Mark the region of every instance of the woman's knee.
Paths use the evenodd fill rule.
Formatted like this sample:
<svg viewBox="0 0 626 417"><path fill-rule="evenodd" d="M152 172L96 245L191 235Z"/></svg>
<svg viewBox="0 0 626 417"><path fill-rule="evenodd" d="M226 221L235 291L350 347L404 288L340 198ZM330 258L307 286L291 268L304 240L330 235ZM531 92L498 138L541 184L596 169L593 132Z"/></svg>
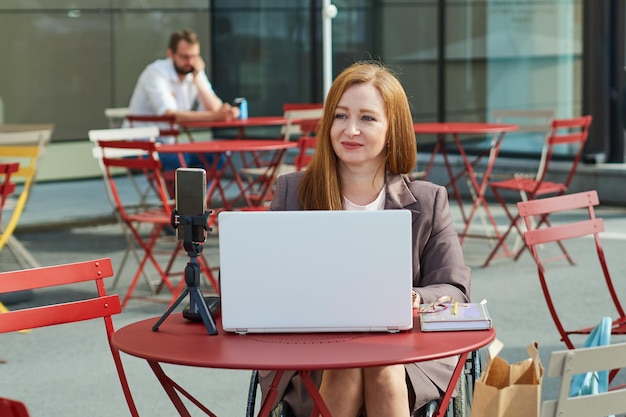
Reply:
<svg viewBox="0 0 626 417"><path fill-rule="evenodd" d="M390 366L366 368L363 368L363 378L366 383L369 383L384 386L389 386L389 384L398 385L406 385L406 373L404 365L394 365Z"/></svg>

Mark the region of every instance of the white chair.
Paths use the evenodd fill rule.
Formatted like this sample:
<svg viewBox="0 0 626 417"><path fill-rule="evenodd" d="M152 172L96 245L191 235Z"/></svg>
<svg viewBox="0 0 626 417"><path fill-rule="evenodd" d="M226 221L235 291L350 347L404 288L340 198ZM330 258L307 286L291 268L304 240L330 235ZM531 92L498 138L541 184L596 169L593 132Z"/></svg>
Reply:
<svg viewBox="0 0 626 417"><path fill-rule="evenodd" d="M626 386L622 385L604 393L586 395L573 397L569 396L572 379L574 375L590 372L608 370L626 367L626 343L621 343L605 346L573 349L552 352L546 372L547 377L561 377L561 383L557 400L547 400L542 403L541 412L541 417L601 417L626 413Z"/></svg>
<svg viewBox="0 0 626 417"><path fill-rule="evenodd" d="M297 121L317 120L321 119L323 110L323 103L285 103L283 106L283 112L284 116L287 121L281 130L284 140L289 140L293 137L299 138L301 136L305 133L300 127L300 123Z"/></svg>
<svg viewBox="0 0 626 417"><path fill-rule="evenodd" d="M116 140L155 140L159 135L159 129L156 125L151 127L123 128L92 130L88 132L90 141L93 142L92 155L98 162L102 175L107 197L109 201L127 242L127 248L122 259L111 287L115 288L122 271L130 254L132 254L138 264L141 260L136 250L136 243L119 214L112 190L110 188L106 169L102 161L103 155L102 149L98 145L98 141L103 140L111 141ZM129 180L138 196L136 206L142 206L148 204L145 200L146 192L146 184L139 184L134 176L127 172ZM108 157L137 157L145 155L145 152L132 149L116 149L114 155L110 154L114 151L109 149ZM156 290L155 284L151 282L147 275L143 273L144 279L152 292Z"/></svg>
<svg viewBox="0 0 626 417"><path fill-rule="evenodd" d="M108 121L109 128L117 128L121 127L124 120L129 113L130 115L130 109L127 107L118 107L116 108L106 108L104 112L106 117Z"/></svg>

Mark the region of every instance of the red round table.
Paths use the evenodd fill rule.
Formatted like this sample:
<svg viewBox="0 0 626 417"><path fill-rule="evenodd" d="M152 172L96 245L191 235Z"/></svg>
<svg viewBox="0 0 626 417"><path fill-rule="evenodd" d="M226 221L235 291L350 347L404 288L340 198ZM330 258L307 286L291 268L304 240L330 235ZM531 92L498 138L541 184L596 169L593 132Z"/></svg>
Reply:
<svg viewBox="0 0 626 417"><path fill-rule="evenodd" d="M462 245L465 237L469 236L469 229L476 211L479 206L483 207L497 237L500 238L498 227L489 209L485 196L488 182L503 141L505 133L518 130L520 126L513 124L483 123L476 122L438 122L434 123L414 123L414 130L415 134L432 135L437 135L436 142L425 171L427 178L432 167L436 154L441 152L449 179L447 186L452 188L460 210L465 225L463 230L460 234L460 241ZM471 160L465 151L463 143L467 140L460 135L491 135L490 148L486 151L480 153ZM457 182L464 174L468 178L475 193L474 201L469 213L465 213ZM446 137L451 137L461 157L463 164L463 169L455 173L448 157L445 145ZM473 167L485 156L488 156L486 169L481 174L482 179L479 181ZM474 235L474 237L490 237L486 235ZM473 141L473 137L468 137Z"/></svg>
<svg viewBox="0 0 626 417"><path fill-rule="evenodd" d="M240 128L264 126L274 126L286 124L288 120L283 116L260 116L258 117L250 117L246 119L235 119L227 121L200 121L180 122L180 126L183 128Z"/></svg>
<svg viewBox="0 0 626 417"><path fill-rule="evenodd" d="M180 122L179 125L185 132L192 142L193 138L191 134L191 129L203 130L201 129L226 128L235 128L239 130L235 139L242 139L246 137L246 128L253 127L282 126L287 124L287 119L283 116L261 116L257 117L250 117L246 119L235 119L227 121L200 121Z"/></svg>
<svg viewBox="0 0 626 417"><path fill-rule="evenodd" d="M190 415L175 390L179 388L164 372L159 363L164 363L207 368L277 370L276 382L285 370L296 370L300 373L307 388L323 415L330 416L310 376L310 371L321 369L378 366L431 360L460 354L458 364L440 408L445 410L469 353L486 345L495 338L495 330L451 332L420 332L417 319L413 330L397 333L318 333L260 334L241 335L222 331L220 318L215 319L218 331L217 335L209 336L203 325L186 321L180 314L173 314L164 321L157 332L152 332L152 327L159 318L152 318L128 325L115 332L111 341L118 349L130 355L146 359L182 417ZM267 415L274 398L269 395L261 409L260 415Z"/></svg>

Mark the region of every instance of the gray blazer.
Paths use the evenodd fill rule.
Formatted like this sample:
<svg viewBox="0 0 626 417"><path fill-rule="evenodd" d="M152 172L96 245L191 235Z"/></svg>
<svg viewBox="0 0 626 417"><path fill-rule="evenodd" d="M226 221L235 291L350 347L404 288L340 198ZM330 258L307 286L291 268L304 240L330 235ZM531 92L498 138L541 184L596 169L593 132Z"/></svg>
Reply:
<svg viewBox="0 0 626 417"><path fill-rule="evenodd" d="M410 210L412 214L413 258L413 286L420 295L423 303L430 303L445 295L451 296L459 302L469 301L470 285L470 269L465 263L457 232L455 231L450 213L447 191L444 187L423 181L412 181L405 175L386 174L386 185L385 209L403 209ZM415 409L440 396L447 386L456 362L456 357L434 361L415 363L405 365L410 382L416 395ZM297 416L310 415L312 403L299 378L295 373L286 372L278 386L277 402L283 399L289 402ZM301 209L297 197L297 188L303 172L296 172L278 177L275 194L271 203L270 210L294 211ZM261 388L265 397L274 372L261 372ZM321 378L321 370L313 375L318 385Z"/></svg>

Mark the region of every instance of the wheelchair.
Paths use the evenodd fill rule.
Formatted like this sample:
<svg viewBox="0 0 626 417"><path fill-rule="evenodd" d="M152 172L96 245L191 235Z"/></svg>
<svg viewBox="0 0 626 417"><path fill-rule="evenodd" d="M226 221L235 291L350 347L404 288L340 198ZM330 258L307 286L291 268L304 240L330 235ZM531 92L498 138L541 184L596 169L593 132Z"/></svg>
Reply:
<svg viewBox="0 0 626 417"><path fill-rule="evenodd" d="M474 387L474 383L480 376L481 370L481 357L479 351L472 351L468 356L462 373L459 379L457 396L452 398L445 412L441 416L450 417L469 417L470 415ZM258 371L254 370L251 375L248 395L246 407L246 417L255 417L256 408L256 400L259 382ZM439 401L433 400L411 417L433 417L438 409ZM282 416L278 413L272 412L269 417L289 417L287 416Z"/></svg>

